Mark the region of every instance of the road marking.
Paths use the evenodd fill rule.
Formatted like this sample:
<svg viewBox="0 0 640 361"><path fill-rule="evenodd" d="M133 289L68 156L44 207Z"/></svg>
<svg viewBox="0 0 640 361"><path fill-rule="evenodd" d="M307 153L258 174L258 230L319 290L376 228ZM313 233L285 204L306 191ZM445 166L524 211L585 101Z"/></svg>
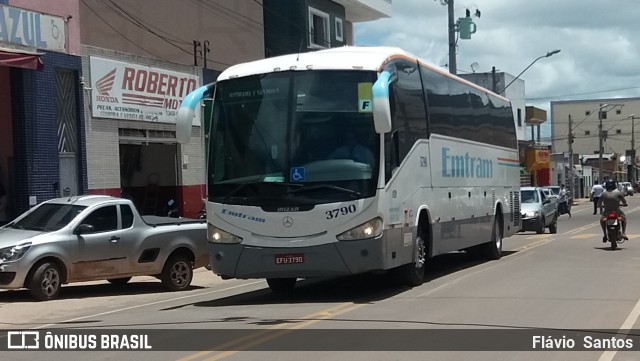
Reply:
<svg viewBox="0 0 640 361"><path fill-rule="evenodd" d="M620 328L618 333L616 335L622 336L622 338L626 338L629 332L637 321L640 316L640 298ZM598 361L612 361L616 354L617 354L617 350L609 350L604 352L601 356Z"/></svg>
<svg viewBox="0 0 640 361"><path fill-rule="evenodd" d="M229 341L218 346L214 349L204 351L176 360L179 361L190 361L220 351L220 348L235 347L238 349L226 351L203 360L204 361L216 361L230 356L242 351L249 349L254 346L267 342L272 339L280 337L297 329L301 329L330 318L356 309L364 306L366 304L353 304L352 302L342 303L342 304L313 313L298 319L307 320L292 326L286 323L273 326L266 329L258 330L252 334Z"/></svg>
<svg viewBox="0 0 640 361"><path fill-rule="evenodd" d="M222 289L216 290L179 297L147 303L122 308L113 310L90 315L78 317L63 321L48 324L32 328L33 329L41 329L50 327L59 324L66 323L70 323L84 319L97 317L138 308L171 302L179 300L202 296L210 294L218 293L258 284L264 281L257 281L249 283L230 287Z"/></svg>
<svg viewBox="0 0 640 361"><path fill-rule="evenodd" d="M461 280L484 271L496 268L504 265L504 262L499 262L483 268L478 269L474 271L461 276L457 278L447 282L418 295L417 297L423 297L443 288L451 285L460 281ZM526 250L530 250L537 247L541 246L555 240L554 238L546 238L541 240L519 248L514 250L516 252L520 252ZM525 257L530 255L532 253L526 253L518 257L518 259ZM512 256L507 259L508 260L516 259Z"/></svg>
<svg viewBox="0 0 640 361"><path fill-rule="evenodd" d="M574 235L568 238L573 239L586 239L594 237L600 236L603 234L577 234L579 235Z"/></svg>

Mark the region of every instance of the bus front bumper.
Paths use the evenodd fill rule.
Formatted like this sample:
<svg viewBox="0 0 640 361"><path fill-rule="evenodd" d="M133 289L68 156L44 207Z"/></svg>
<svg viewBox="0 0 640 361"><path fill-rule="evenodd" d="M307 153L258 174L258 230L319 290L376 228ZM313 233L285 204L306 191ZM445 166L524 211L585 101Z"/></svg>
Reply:
<svg viewBox="0 0 640 361"><path fill-rule="evenodd" d="M342 241L307 247L262 247L239 244L229 244L209 243L210 264L214 273L225 278L238 278L242 279L257 278L302 278L325 277L356 274L385 269L386 247L382 236L378 238L355 241Z"/></svg>

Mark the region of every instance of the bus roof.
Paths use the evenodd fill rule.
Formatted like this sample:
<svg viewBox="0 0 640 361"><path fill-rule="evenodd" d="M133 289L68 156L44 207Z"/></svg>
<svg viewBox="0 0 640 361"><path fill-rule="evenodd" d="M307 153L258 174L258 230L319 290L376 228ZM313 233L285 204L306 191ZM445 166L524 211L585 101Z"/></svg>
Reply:
<svg viewBox="0 0 640 361"><path fill-rule="evenodd" d="M231 66L220 74L217 81L226 80L231 78L289 70L340 70L351 69L376 71L392 56L403 56L416 59L416 57L399 48L389 47L362 47L346 46L344 47L332 48L316 51L285 55L263 59Z"/></svg>
<svg viewBox="0 0 640 361"><path fill-rule="evenodd" d="M270 73L279 71L296 70L300 71L309 70L349 70L347 69L378 71L388 62L395 58L404 58L420 62L422 66L445 76L451 77L469 86L491 93L491 91L466 80L451 74L437 67L398 47L369 47L346 46L334 48L324 49L318 51L284 55L233 65L222 72L216 80L221 81L233 78ZM507 99L498 94L493 94L508 101Z"/></svg>

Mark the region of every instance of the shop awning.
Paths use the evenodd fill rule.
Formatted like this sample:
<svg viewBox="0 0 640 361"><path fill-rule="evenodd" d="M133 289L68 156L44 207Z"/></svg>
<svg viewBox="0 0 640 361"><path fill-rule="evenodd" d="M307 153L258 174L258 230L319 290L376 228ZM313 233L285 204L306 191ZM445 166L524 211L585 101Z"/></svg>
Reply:
<svg viewBox="0 0 640 361"><path fill-rule="evenodd" d="M42 53L29 52L20 50L0 47L0 66L5 66L36 70L40 70L43 68Z"/></svg>

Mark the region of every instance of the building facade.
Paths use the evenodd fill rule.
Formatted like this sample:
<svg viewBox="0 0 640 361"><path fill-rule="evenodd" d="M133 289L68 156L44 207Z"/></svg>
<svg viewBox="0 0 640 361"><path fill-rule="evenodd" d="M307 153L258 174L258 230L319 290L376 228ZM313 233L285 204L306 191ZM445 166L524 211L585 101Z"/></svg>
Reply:
<svg viewBox="0 0 640 361"><path fill-rule="evenodd" d="M234 64L263 58L278 52L312 51L322 47L340 46L353 43L352 23L390 16L391 0L228 1L223 0L178 2L170 0L111 1L89 0L0 0L2 28L0 35L0 125L7 131L0 132L0 215L8 213L3 222L50 198L90 193L130 196L144 214L163 214L170 200L177 201L181 216L196 217L202 208L206 180L205 151L208 125L204 114L198 114L193 124L191 142L181 145L176 141L173 115L182 97L197 86L215 81L221 71ZM280 28L278 24L290 24L289 30Z"/></svg>
<svg viewBox="0 0 640 361"><path fill-rule="evenodd" d="M0 219L1 223L13 218L37 203L56 197L84 193L87 188L87 175L84 154L86 147L84 132L83 95L79 85L82 69L80 50L78 0L63 0L55 2L43 0L0 0L0 69L0 126L3 130L0 134L0 194L1 214L6 214L6 219Z"/></svg>
<svg viewBox="0 0 640 361"><path fill-rule="evenodd" d="M561 101L551 101L552 138L553 153L566 153L568 158L571 154L578 154L582 157L595 155L599 159L599 153L603 153L603 167L602 174L598 174L599 168L599 160L594 164L590 164L595 171L594 179L614 178L620 180L632 180L637 172L635 168L640 161L636 155L636 150L640 143L636 144L637 127L640 122L640 98L612 98L604 99ZM614 166L615 160L622 161L622 165ZM607 157L615 157L614 161L607 161ZM600 133L602 137L602 151L600 147ZM571 150L569 146L571 140Z"/></svg>
<svg viewBox="0 0 640 361"><path fill-rule="evenodd" d="M203 114L197 114L192 127L192 136L189 144L178 144L175 133L175 113L183 96L197 87L214 81L219 73L230 65L285 53L312 51L322 47L341 46L352 40L351 23L352 19L372 19L385 15L375 11L376 5L390 5L389 1L351 1L335 2L324 0L293 1L192 1L178 2L170 0L111 1L85 0L81 2L81 35L86 102L88 187L88 193L124 195L131 198L143 214L167 214L169 202L176 201L181 216L196 217L202 209L206 180L205 152L207 144L209 104L205 102Z"/></svg>

